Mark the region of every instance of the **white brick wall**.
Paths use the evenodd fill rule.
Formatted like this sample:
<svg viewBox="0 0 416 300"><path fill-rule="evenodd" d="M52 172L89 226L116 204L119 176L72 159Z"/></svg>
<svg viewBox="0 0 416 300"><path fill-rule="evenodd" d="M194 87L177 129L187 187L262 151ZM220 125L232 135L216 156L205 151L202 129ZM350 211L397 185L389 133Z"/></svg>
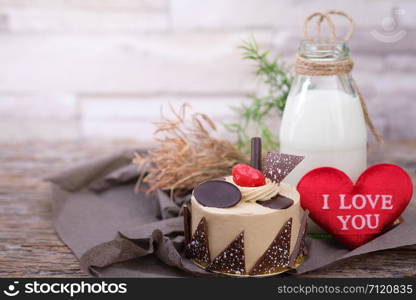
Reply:
<svg viewBox="0 0 416 300"><path fill-rule="evenodd" d="M242 39L250 35L247 31L239 33L212 33L201 35L197 33L174 33L170 34L152 33L134 36L127 35L123 36L115 35L104 36L72 35L65 36L57 35L8 35L0 36L0 62L7 71L0 75L0 91L14 90L12 91L62 90L80 93L102 93L143 94L168 92L205 94L226 93L242 94L253 90L254 84L249 65L241 61L237 47ZM260 32L256 35L260 40L271 39L271 35Z"/></svg>
<svg viewBox="0 0 416 300"><path fill-rule="evenodd" d="M225 28L233 29L250 28L268 28L273 27L277 28L288 27L300 29L306 15L314 11L324 11L332 8L351 12L354 16L354 19L362 26L376 26L380 24L380 20L385 16L390 14L392 8L403 3L409 6L408 1L402 1L386 0L382 1L374 0L356 1L334 0L278 0L262 0L258 1L254 0L214 0L206 1L184 0L173 0L171 4L173 25L175 29L213 29L222 30ZM410 16L406 20L411 20Z"/></svg>
<svg viewBox="0 0 416 300"><path fill-rule="evenodd" d="M14 8L12 9L4 9L0 10L0 15L7 16L7 30L11 33L60 33L64 32L69 33L124 33L147 32L155 30L162 31L168 30L168 19L166 13L157 11L153 12L149 12L113 11L104 12L100 11L93 12L89 12L79 9L26 9Z"/></svg>
<svg viewBox="0 0 416 300"><path fill-rule="evenodd" d="M79 139L80 135L77 121L79 117L78 99L74 95L68 94L40 93L16 94L0 95L0 142L25 141L29 139L36 138L48 140L65 139Z"/></svg>
<svg viewBox="0 0 416 300"><path fill-rule="evenodd" d="M81 127L82 136L85 138L105 137L109 135L113 135L122 138L134 137L144 140L152 140L152 133L155 129L154 122L158 121L161 115L170 116L170 106L178 108L182 103L189 103L194 111L203 112L210 116L218 125L225 121L233 121L235 118L229 103L241 103L247 100L243 97L238 97L234 96L226 97L207 96L195 98L191 96L171 96L167 97L161 96L148 96L150 97L130 98L111 97L107 99L99 97L87 97L81 99L80 111L82 116ZM222 110L217 108L222 106ZM224 136L225 132L220 134Z"/></svg>
<svg viewBox="0 0 416 300"><path fill-rule="evenodd" d="M328 0L217 0L206 1L186 0L0 0L0 140L9 142L36 139L135 138L146 141L150 139L154 126L150 123L158 120L161 105L190 102L195 110L205 112L218 122L235 118L229 106L247 101L245 95L256 91L258 86L252 74L252 66L241 59L238 45L253 34L262 46L282 55L290 62L302 37L301 30L303 19L312 11L333 8L345 10L353 16L359 26L350 44L351 52L356 64L354 75L367 99L372 117L388 139L416 139L416 86L414 82L416 75L416 4L411 0L358 0L354 1ZM404 31L406 36L393 43L384 43L374 38L374 30L388 37ZM387 26L391 16L399 20L399 27Z"/></svg>
<svg viewBox="0 0 416 300"><path fill-rule="evenodd" d="M80 9L112 10L130 10L130 9L151 11L156 10L166 10L168 6L168 0L97 0L0 0L0 5L3 7L30 8L57 9L67 8Z"/></svg>

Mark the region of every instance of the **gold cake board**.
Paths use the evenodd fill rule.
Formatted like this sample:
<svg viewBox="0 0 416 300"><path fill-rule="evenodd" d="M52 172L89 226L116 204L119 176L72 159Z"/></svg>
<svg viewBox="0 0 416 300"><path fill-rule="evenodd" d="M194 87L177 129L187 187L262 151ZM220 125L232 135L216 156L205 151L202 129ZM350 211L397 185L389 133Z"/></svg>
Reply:
<svg viewBox="0 0 416 300"><path fill-rule="evenodd" d="M245 278L260 278L269 277L284 273L292 269L294 269L301 265L305 259L304 255L300 255L296 260L293 266L292 267L288 267L280 268L277 272L264 274L257 275L241 274L243 275L220 272L208 270L207 267L209 265L201 263L194 259L192 259L192 262L199 267L207 271L217 274L224 275L232 277Z"/></svg>

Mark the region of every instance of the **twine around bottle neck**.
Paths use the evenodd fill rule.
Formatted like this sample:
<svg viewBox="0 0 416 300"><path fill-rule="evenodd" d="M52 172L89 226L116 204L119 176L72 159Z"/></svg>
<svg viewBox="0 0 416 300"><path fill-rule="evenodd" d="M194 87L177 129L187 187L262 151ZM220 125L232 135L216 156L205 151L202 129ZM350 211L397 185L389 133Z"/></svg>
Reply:
<svg viewBox="0 0 416 300"><path fill-rule="evenodd" d="M315 76L327 76L345 74L349 73L352 71L354 63L350 58L334 61L316 61L307 59L302 57L298 54L295 60L294 69L295 73L297 74Z"/></svg>
<svg viewBox="0 0 416 300"><path fill-rule="evenodd" d="M350 57L340 60L332 61L312 60L301 57L298 52L295 60L294 67L295 74L314 76L326 76L346 74L351 73L354 63ZM332 10L325 13L316 12L307 17L304 24L304 31L305 39L312 40L309 36L307 28L308 28L308 24L314 17L318 16L317 31L319 40L321 39L320 35L321 23L326 20L331 32L332 43L336 41L336 28L330 16L334 14L344 16L349 20L351 25L348 33L344 40L347 41L350 39L355 28L355 24L352 18L347 14L341 11ZM379 144L383 142L383 138L378 132L369 115L368 109L364 98L354 80L352 78L352 84L357 93L362 109L365 121L372 134Z"/></svg>
<svg viewBox="0 0 416 300"><path fill-rule="evenodd" d="M321 34L321 24L326 20L330 34L329 42L334 44L337 40L337 33L336 27L330 15L339 15L345 17L351 23L347 34L342 41L346 42L351 38L355 28L355 22L349 15L344 12L336 10L331 10L324 13L319 12L315 12L309 15L305 20L303 28L304 37L306 41L316 42L318 43L323 41ZM353 62L349 57L349 56L343 59L327 61L319 60L313 60L302 57L298 52L294 66L295 73L303 75L320 76L325 76L345 74L351 72L353 68ZM311 38L309 34L308 27L310 21L318 16L316 38Z"/></svg>

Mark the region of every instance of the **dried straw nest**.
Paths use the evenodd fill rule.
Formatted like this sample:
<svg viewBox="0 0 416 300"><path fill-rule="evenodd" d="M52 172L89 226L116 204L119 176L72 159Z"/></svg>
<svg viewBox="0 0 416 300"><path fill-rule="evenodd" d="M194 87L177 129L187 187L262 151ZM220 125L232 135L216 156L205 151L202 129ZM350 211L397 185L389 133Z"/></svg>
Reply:
<svg viewBox="0 0 416 300"><path fill-rule="evenodd" d="M185 104L177 112L171 107L173 118L162 117L162 122L156 123L157 127L155 133L156 139L160 145L158 148L149 151L147 155L141 155L136 153L132 163L139 165L140 170L147 170L139 179L135 189L138 190L142 182L148 184L147 193L153 193L158 189L174 191L189 191L193 189L195 185L203 181L227 175L229 175L233 166L238 163L247 162L247 158L233 144L228 141L215 138L211 136L210 132L216 131L216 126L209 117L204 114L198 113L194 113L187 117L187 110L190 106Z"/></svg>

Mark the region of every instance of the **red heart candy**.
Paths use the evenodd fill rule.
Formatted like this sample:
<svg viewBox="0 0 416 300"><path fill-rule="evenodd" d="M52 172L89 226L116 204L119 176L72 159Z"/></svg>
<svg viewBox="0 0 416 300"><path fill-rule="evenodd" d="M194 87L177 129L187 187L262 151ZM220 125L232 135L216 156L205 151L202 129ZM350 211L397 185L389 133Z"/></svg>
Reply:
<svg viewBox="0 0 416 300"><path fill-rule="evenodd" d="M402 213L411 199L413 191L413 185L410 177L401 167L391 164L379 164L370 167L360 175L355 185L345 173L335 168L325 167L315 169L306 174L299 182L297 188L301 196L301 204L304 209L308 209L312 220L350 249L356 248L375 238L389 228Z"/></svg>
<svg viewBox="0 0 416 300"><path fill-rule="evenodd" d="M248 165L244 164L236 164L232 169L232 174L234 182L235 183L239 186L246 187L255 187L265 185L266 181L265 180L265 176L258 170Z"/></svg>

